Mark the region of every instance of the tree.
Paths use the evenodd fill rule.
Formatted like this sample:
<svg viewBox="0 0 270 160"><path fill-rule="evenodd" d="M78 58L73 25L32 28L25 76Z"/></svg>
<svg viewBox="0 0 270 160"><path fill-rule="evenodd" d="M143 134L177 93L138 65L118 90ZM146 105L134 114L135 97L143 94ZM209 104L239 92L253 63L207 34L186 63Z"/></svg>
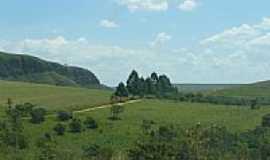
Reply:
<svg viewBox="0 0 270 160"><path fill-rule="evenodd" d="M60 110L57 114L57 116L58 120L63 121L69 121L67 120L72 119L73 116L71 112L61 111Z"/></svg>
<svg viewBox="0 0 270 160"><path fill-rule="evenodd" d="M138 94L141 98L144 97L144 96L146 92L146 88L145 81L143 77L141 77L138 82Z"/></svg>
<svg viewBox="0 0 270 160"><path fill-rule="evenodd" d="M64 125L60 123L58 123L58 125L57 123L53 129L56 133L56 134L60 136L63 135L64 135L65 131L65 129L66 129Z"/></svg>
<svg viewBox="0 0 270 160"><path fill-rule="evenodd" d="M128 97L128 92L124 84L124 83L121 82L116 89L115 93L114 94L115 96L120 97Z"/></svg>
<svg viewBox="0 0 270 160"><path fill-rule="evenodd" d="M138 87L139 83L139 78L138 74L134 69L129 76L128 80L127 81L127 86L128 92L134 96L140 95L139 94L139 85Z"/></svg>
<svg viewBox="0 0 270 160"><path fill-rule="evenodd" d="M154 85L157 85L158 80L159 82L159 77L157 73L153 72L151 75L151 80L152 80Z"/></svg>
<svg viewBox="0 0 270 160"><path fill-rule="evenodd" d="M77 133L81 132L82 130L81 120L79 119L72 119L72 120L69 124L69 126L70 132Z"/></svg>
<svg viewBox="0 0 270 160"><path fill-rule="evenodd" d="M35 108L31 111L30 116L31 114L31 120L30 120L32 123L39 124L43 122L44 120L45 122L45 118L46 110L43 108Z"/></svg>
<svg viewBox="0 0 270 160"><path fill-rule="evenodd" d="M119 114L123 112L124 112L124 107L120 105L113 105L111 108L111 114L110 119L113 120L119 120L120 119Z"/></svg>
<svg viewBox="0 0 270 160"><path fill-rule="evenodd" d="M91 117L87 117L84 122L83 122L86 127L86 128L90 129L94 129L98 128L98 125L96 121Z"/></svg>

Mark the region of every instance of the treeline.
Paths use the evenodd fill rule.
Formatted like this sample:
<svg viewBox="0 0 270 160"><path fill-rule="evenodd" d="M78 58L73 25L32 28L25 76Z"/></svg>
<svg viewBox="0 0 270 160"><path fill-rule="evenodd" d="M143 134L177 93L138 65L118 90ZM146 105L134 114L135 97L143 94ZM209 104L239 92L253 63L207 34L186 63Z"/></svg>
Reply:
<svg viewBox="0 0 270 160"><path fill-rule="evenodd" d="M171 97L177 93L178 91L176 87L172 84L169 78L165 75L159 75L155 72L145 79L144 77L140 77L138 73L134 70L133 70L129 76L127 81L125 85L122 81L119 85L118 85L114 94L113 97L137 97L144 98L142 97L153 98L153 97L160 98L167 98Z"/></svg>

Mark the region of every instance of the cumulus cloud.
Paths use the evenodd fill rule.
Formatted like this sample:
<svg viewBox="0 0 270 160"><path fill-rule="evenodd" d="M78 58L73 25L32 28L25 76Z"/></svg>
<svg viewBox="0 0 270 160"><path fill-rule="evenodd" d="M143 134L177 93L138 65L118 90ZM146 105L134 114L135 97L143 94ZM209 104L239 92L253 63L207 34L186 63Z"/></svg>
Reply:
<svg viewBox="0 0 270 160"><path fill-rule="evenodd" d="M101 20L99 24L101 27L108 28L117 28L120 26L115 22L110 20L104 19L102 20Z"/></svg>
<svg viewBox="0 0 270 160"><path fill-rule="evenodd" d="M138 10L153 11L166 11L168 8L168 0L118 0L118 3L121 5L126 6L129 10L133 12Z"/></svg>
<svg viewBox="0 0 270 160"><path fill-rule="evenodd" d="M197 9L198 3L196 0L184 0L179 6L178 8L181 10L186 11L191 11L195 9L196 7Z"/></svg>
<svg viewBox="0 0 270 160"><path fill-rule="evenodd" d="M172 36L164 32L161 32L157 34L155 38L151 43L150 41L150 46L153 47L160 47L165 43L171 40L172 38Z"/></svg>
<svg viewBox="0 0 270 160"><path fill-rule="evenodd" d="M172 36L164 32L159 32L151 43L151 47L147 46L144 48L128 48L117 45L107 45L92 43L83 37L71 40L61 36L51 38L35 39L27 39L15 41L0 40L0 49L10 52L25 53L51 60L64 63L71 65L75 65L87 68L93 71L106 84L115 85L120 81L126 80L127 76L132 69L136 69L145 76L154 71L167 74L172 78L174 82L205 83L230 83L251 82L259 80L265 80L270 79L270 56L269 52L270 48L270 26L268 26L268 18L264 18L262 21L256 24L245 24L227 29L222 32L206 38L192 48L178 48L172 49L163 48L162 50L150 48L161 46L172 39Z"/></svg>

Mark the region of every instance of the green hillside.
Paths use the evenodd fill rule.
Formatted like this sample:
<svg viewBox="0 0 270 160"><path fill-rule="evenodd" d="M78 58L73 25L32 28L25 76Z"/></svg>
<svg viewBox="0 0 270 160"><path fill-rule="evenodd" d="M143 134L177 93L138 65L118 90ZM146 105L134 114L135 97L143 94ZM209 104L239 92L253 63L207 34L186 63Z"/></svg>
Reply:
<svg viewBox="0 0 270 160"><path fill-rule="evenodd" d="M238 87L239 87L243 84L175 84L175 86L180 90L178 91L185 92L205 92L221 90L226 89Z"/></svg>
<svg viewBox="0 0 270 160"><path fill-rule="evenodd" d="M15 54L11 54L0 52L0 79L5 80L20 81L38 83L55 85L66 86L75 86L91 88L95 87L96 88L102 87L97 77L93 73L88 70L81 68L77 67L65 66L60 64L47 61L32 56Z"/></svg>
<svg viewBox="0 0 270 160"><path fill-rule="evenodd" d="M53 111L61 109L76 110L83 108L88 107L104 104L109 102L109 98L111 94L111 91L105 90L96 89L92 89L65 87L46 85L18 82L0 81L0 104L3 105L6 103L8 98L10 98L16 103L21 103L30 102L37 105L46 107L48 110Z"/></svg>
<svg viewBox="0 0 270 160"><path fill-rule="evenodd" d="M262 81L264 82L260 82L252 84L244 85L240 87L237 87L225 89L217 91L211 93L212 95L223 96L230 96L249 97L269 97L270 95L270 81Z"/></svg>
<svg viewBox="0 0 270 160"><path fill-rule="evenodd" d="M169 124L173 124L180 128L179 129L193 126L199 123L203 125L216 124L228 127L230 131L239 133L254 128L261 123L261 117L267 113L270 113L269 107L264 107L260 110L251 110L246 107L226 106L218 106L209 104L189 103L176 103L171 101L146 100L137 103L125 105L125 111L121 116L121 120L112 122L107 118L110 114L110 108L93 111L75 115L75 117L83 120L87 116L91 116L97 121L99 128L95 130L86 130L81 133L71 133L67 131L64 136L56 136L57 145L59 150L66 151L70 151L66 154L72 155L76 158L69 158L72 159L79 159L82 155L82 146L89 144L96 144L105 147L112 147L116 157L119 153L123 159L126 159L127 149L132 148L136 140L141 134L141 125L143 120L153 120L155 123L164 125ZM24 122L27 137L31 137L31 142L29 148L22 153L26 159L32 159L35 153L35 143L39 137L45 133L52 132L52 129L55 124L60 123L54 118L49 118L43 123L38 125L29 123L29 121ZM64 122L67 127L69 122Z"/></svg>

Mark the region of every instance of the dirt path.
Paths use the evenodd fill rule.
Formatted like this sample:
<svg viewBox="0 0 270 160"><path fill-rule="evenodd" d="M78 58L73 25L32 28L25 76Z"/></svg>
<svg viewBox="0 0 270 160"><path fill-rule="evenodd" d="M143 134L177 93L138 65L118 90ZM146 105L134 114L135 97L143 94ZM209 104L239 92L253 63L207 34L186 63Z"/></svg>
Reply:
<svg viewBox="0 0 270 160"><path fill-rule="evenodd" d="M106 104L108 105L100 105L102 106L93 107L81 110L75 111L72 112L76 114L77 113L83 113L93 111L100 109L109 108L113 106L110 104ZM140 100L130 100L130 101L119 103L113 105L123 105L136 103L142 101Z"/></svg>

